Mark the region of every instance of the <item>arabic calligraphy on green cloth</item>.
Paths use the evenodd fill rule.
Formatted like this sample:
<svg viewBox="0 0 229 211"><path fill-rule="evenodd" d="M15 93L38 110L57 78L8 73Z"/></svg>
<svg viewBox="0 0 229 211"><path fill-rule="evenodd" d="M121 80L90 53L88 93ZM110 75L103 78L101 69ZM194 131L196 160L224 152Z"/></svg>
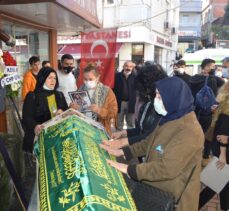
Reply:
<svg viewBox="0 0 229 211"><path fill-rule="evenodd" d="M111 210L116 210L125 211L136 210L136 207L124 181L122 174L106 164L106 159L115 159L107 154L104 150L100 149L99 144L102 140L107 138L105 132L96 128L76 116L72 116L57 124L46 129L40 136L35 148L39 163L39 183L40 211L51 210L57 211L66 210L72 211L81 210L96 210L100 211Z"/></svg>

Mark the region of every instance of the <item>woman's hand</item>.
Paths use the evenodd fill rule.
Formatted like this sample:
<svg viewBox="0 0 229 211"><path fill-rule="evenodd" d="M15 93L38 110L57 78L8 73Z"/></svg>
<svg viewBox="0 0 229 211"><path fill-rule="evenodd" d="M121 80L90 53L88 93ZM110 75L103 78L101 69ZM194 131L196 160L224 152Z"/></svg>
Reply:
<svg viewBox="0 0 229 211"><path fill-rule="evenodd" d="M217 137L217 141L218 141L223 144L228 144L228 136L222 135L218 135Z"/></svg>
<svg viewBox="0 0 229 211"><path fill-rule="evenodd" d="M55 113L54 116L56 116L64 112L63 111L62 109L58 109Z"/></svg>
<svg viewBox="0 0 229 211"><path fill-rule="evenodd" d="M226 163L226 158L225 154L221 153L219 157L219 161L217 161L216 165L217 169L222 170L224 167Z"/></svg>
<svg viewBox="0 0 229 211"><path fill-rule="evenodd" d="M219 105L215 104L216 105L211 106L211 111L214 113L217 109Z"/></svg>
<svg viewBox="0 0 229 211"><path fill-rule="evenodd" d="M80 105L79 105L75 103L70 103L70 108L72 108L76 110L80 110Z"/></svg>
<svg viewBox="0 0 229 211"><path fill-rule="evenodd" d="M95 104L91 104L89 107L89 109L93 112L98 114L100 110L99 106Z"/></svg>
<svg viewBox="0 0 229 211"><path fill-rule="evenodd" d="M116 156L114 157L119 157L124 155L124 153L122 149L114 149L109 146L102 143L101 145L100 143L100 147L106 151L111 155Z"/></svg>
<svg viewBox="0 0 229 211"><path fill-rule="evenodd" d="M121 172L125 174L127 174L127 171L128 165L116 162L111 160L107 160L107 162L108 164L116 169Z"/></svg>
<svg viewBox="0 0 229 211"><path fill-rule="evenodd" d="M127 131L125 130L121 130L123 131L119 131L112 134L111 137L113 139L118 139L122 137L122 136L126 136L127 135Z"/></svg>
<svg viewBox="0 0 229 211"><path fill-rule="evenodd" d="M120 139L115 139L117 140L112 139L107 141L107 140L102 141L102 145L103 144L110 147L112 149L119 149L121 148L129 145L128 140L127 138L124 138Z"/></svg>
<svg viewBox="0 0 229 211"><path fill-rule="evenodd" d="M36 125L34 129L34 133L38 136L41 132L44 127L43 125L39 124L37 125Z"/></svg>

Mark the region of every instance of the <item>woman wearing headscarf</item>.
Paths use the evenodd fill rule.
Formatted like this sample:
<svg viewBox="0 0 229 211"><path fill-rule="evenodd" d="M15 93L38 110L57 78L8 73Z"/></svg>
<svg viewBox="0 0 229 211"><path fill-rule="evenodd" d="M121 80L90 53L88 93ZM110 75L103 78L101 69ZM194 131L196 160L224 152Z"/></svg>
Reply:
<svg viewBox="0 0 229 211"><path fill-rule="evenodd" d="M57 75L55 70L49 67L45 67L40 70L37 76L37 83L34 92L29 92L26 97L23 105L22 116L22 122L25 133L23 143L23 150L25 151L32 152L34 138L36 133L38 135L41 131L43 127L41 124L49 120L56 115L68 109L68 107L65 99L63 93L56 90L58 86L58 80Z"/></svg>
<svg viewBox="0 0 229 211"><path fill-rule="evenodd" d="M176 211L198 211L198 194L200 190L200 180L199 178L201 166L201 160L204 137L202 130L193 111L193 98L190 90L186 83L177 77L171 77L156 82L156 96L154 100L154 105L156 112L162 115L162 117L155 131L146 138L140 142L122 149L113 149L104 143L100 146L114 156L124 156L128 160L134 157L146 156L146 159L144 163L133 165L128 165L119 163L112 161L108 161L109 164L124 173L134 180L156 187L166 192L171 192L177 201L181 197Z"/></svg>
<svg viewBox="0 0 229 211"><path fill-rule="evenodd" d="M148 61L143 64L143 66L139 70L137 75L135 79L135 84L137 93L139 100L142 104L139 110L137 115L138 117L135 123L135 128L128 129L116 132L112 134L111 138L115 140L109 142L109 144L113 146L118 149L128 145L131 145L135 143L140 141L145 138L150 134L151 134L156 127L162 115L157 114L154 108L154 104L153 100L155 96L155 82L164 78L168 76L161 66L152 62Z"/></svg>
<svg viewBox="0 0 229 211"><path fill-rule="evenodd" d="M112 89L107 86L106 86L99 81L100 77L99 70L98 72L97 68L91 65L89 65L83 70L84 83L79 89L78 91L87 91L91 100L91 104L89 108L92 112L92 119L101 123L104 127L106 131L110 136L111 134L111 126L112 122L116 124L118 108L116 98L112 90ZM79 105L75 103L71 103L70 107L74 108L75 109L79 109Z"/></svg>
<svg viewBox="0 0 229 211"><path fill-rule="evenodd" d="M219 104L219 105L215 112L214 112L211 124L207 131L205 135L206 139L211 142L212 140L212 149L213 155L219 158L219 160L217 163L217 167L218 169L222 169L225 165L225 164L229 164L229 145L227 140L225 140L228 135L229 137L229 82L227 82L219 91L218 95L216 99ZM222 190L219 194L221 209L224 210L229 210L229 181L227 184ZM200 195L199 208L203 207L216 193L211 189L208 186L201 191Z"/></svg>

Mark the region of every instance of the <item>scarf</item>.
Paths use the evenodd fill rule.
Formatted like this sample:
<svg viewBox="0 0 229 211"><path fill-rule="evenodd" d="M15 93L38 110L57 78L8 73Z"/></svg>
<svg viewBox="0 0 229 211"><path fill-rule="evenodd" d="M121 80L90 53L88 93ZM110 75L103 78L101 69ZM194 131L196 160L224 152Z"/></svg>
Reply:
<svg viewBox="0 0 229 211"><path fill-rule="evenodd" d="M97 106L102 107L104 105L109 89L110 88L104 85L100 82L96 85L96 87L94 93L91 99L91 103L94 104L99 105ZM92 119L93 119L97 121L98 119L98 115L96 113L92 112ZM88 91L87 87L84 85L81 87L80 87L79 91L86 91L84 90Z"/></svg>

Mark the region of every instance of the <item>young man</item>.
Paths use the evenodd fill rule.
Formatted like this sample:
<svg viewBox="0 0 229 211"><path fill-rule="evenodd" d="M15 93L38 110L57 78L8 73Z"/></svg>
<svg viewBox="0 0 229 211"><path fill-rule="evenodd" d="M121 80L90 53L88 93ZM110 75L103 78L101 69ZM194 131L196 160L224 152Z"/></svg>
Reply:
<svg viewBox="0 0 229 211"><path fill-rule="evenodd" d="M179 60L176 64L176 69L174 69L174 75L180 78L186 82L187 84L188 86L190 82L189 83L191 76L188 74L187 74L185 70L186 70L186 62L183 60Z"/></svg>
<svg viewBox="0 0 229 211"><path fill-rule="evenodd" d="M190 87L194 98L199 91L204 85L206 77L208 76L209 77L207 83L207 84L212 90L216 97L216 95L218 90L224 83L223 79L220 78L214 75L215 73L215 60L209 59L204 59L202 62L201 66L202 70L201 74L198 74L191 77L190 82ZM201 111L196 109L195 111L197 115L200 124L202 128L204 133L206 132L211 123L212 119L212 113L206 114L201 113ZM211 148L211 144L209 141L205 140L203 158L207 160L203 160L203 165L204 167L207 163L209 158Z"/></svg>
<svg viewBox="0 0 229 211"><path fill-rule="evenodd" d="M22 89L22 99L24 100L28 92L33 92L36 86L36 78L39 72L41 67L40 62L40 61L39 57L35 56L32 56L29 60L30 67L31 67L24 75Z"/></svg>
<svg viewBox="0 0 229 211"><path fill-rule="evenodd" d="M59 86L58 90L62 92L63 92L64 95L68 105L71 103L71 99L68 93L68 92L72 92L77 90L77 86L76 84L77 82L75 77L73 73L74 67L74 60L73 56L69 54L66 54L61 57L61 58L59 70L57 72L59 84Z"/></svg>

